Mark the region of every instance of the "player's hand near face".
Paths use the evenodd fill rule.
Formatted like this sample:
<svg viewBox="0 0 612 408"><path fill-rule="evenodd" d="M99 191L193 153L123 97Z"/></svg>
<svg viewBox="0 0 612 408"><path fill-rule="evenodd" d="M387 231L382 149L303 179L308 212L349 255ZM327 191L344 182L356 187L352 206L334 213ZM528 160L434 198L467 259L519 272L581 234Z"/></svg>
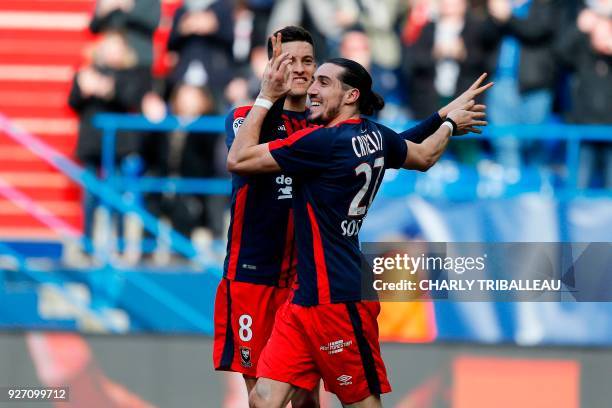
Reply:
<svg viewBox="0 0 612 408"><path fill-rule="evenodd" d="M263 75L260 93L260 96L273 102L285 95L289 92L291 85L290 77L292 56L288 53L282 53L281 44L281 35L280 33L275 37L271 37L273 49L273 54L267 65Z"/></svg>
<svg viewBox="0 0 612 408"><path fill-rule="evenodd" d="M238 174L250 174L277 171L281 169L270 153L267 144L259 144L261 129L269 108L257 103L260 98L273 102L285 95L290 89L290 76L291 69L290 65L292 58L290 54L281 52L281 33L276 36L270 37L273 49L272 57L266 67L262 80L261 90L256 102L238 130L227 157L227 167L229 171Z"/></svg>
<svg viewBox="0 0 612 408"><path fill-rule="evenodd" d="M469 102L482 94L491 87L494 83L492 82L482 85L483 82L487 76L487 73L483 73L470 87L455 99L438 111L440 117L444 120L451 111L461 109ZM477 109L484 110L484 105L475 104L472 110Z"/></svg>

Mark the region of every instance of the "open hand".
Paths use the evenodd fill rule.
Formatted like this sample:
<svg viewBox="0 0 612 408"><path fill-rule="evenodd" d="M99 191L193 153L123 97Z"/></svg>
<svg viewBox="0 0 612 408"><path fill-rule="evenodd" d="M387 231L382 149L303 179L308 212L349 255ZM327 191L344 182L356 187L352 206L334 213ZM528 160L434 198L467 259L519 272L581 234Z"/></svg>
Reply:
<svg viewBox="0 0 612 408"><path fill-rule="evenodd" d="M442 119L445 119L450 112L457 109L462 109L469 102L473 100L494 85L493 81L481 86L481 85L487 76L487 73L483 73L469 88L443 108L438 112ZM484 106L482 105L473 105L476 106Z"/></svg>
<svg viewBox="0 0 612 408"><path fill-rule="evenodd" d="M471 100L460 108L452 111L448 114L448 118L452 119L456 123L457 127L456 135L464 135L471 132L480 134L483 131L478 127L487 126L488 122L484 120L486 116L485 110L487 106L483 105L478 105L472 100Z"/></svg>
<svg viewBox="0 0 612 408"><path fill-rule="evenodd" d="M273 51L272 57L269 61L264 72L261 85L260 96L273 102L285 95L290 89L290 77L292 56L288 53L282 53L281 46L281 35L279 32L276 36L272 36L271 39Z"/></svg>

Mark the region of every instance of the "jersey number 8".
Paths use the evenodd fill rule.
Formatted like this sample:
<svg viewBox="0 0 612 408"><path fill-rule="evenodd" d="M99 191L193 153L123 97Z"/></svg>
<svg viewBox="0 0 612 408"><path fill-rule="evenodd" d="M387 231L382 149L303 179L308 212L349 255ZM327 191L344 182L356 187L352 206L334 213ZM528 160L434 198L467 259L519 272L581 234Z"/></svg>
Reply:
<svg viewBox="0 0 612 408"><path fill-rule="evenodd" d="M246 342L251 340L253 333L251 328L252 322L252 318L249 314L244 314L239 317L238 321L239 325L239 339Z"/></svg>

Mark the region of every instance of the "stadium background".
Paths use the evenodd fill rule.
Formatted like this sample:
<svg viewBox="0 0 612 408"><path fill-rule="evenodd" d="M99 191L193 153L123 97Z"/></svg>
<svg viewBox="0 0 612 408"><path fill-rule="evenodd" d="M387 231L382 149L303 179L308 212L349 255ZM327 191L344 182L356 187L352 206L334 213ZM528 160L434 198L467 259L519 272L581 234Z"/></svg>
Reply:
<svg viewBox="0 0 612 408"><path fill-rule="evenodd" d="M174 16L182 2L166 1L139 9L144 22L155 6L160 8L152 41L128 35L129 30L119 25L120 41L110 42L115 48L127 45L136 55L136 68L154 73L140 102L128 108L107 110L112 114L93 120L106 133L94 165L76 154L79 116L68 104L75 74L96 60L98 44L115 40L116 27L93 34L90 28L96 2L89 0L3 0L0 4L0 262L0 386L71 385L72 406L244 406L237 378L213 373L210 358L213 300L224 254L224 222L229 180L218 163L205 170L172 166L173 145L146 142L181 133L211 139L224 128L222 116L230 104L250 95L258 54L247 50L263 38L262 20L274 2L248 1L233 6L232 48L236 70L180 65L180 52L167 52ZM469 141L471 155L456 147L428 173L389 173L362 230L361 241L516 242L610 242L612 237L612 192L605 171L612 166L610 154L612 94L604 94L608 114L601 120L581 123L572 118L571 73L566 72L555 85L555 103L550 115L536 123L496 123L477 141ZM609 385L612 374L612 307L607 303L385 303L380 320L384 354L395 391L383 400L388 407L492 407L607 407L612 396ZM381 56L371 68L390 104L380 119L399 129L420 115L402 89L413 89ZM402 54L416 58L418 27L436 16L429 1L413 1L411 14L398 12L391 30L402 43ZM331 30L323 36L331 51L342 46L342 31L352 32L346 41L356 45L371 28L365 16L358 29ZM204 88L217 108L189 111L203 95L185 96L189 103L181 103L176 84ZM100 200L89 235L87 231L83 190ZM518 160L495 140L522 140L526 144ZM223 155L222 149L196 145L211 163ZM561 2L573 23L581 3ZM138 148L122 145L121 141L138 136L120 131L141 131ZM113 214L122 214L124 239L118 236ZM611 81L609 72L600 83L604 93ZM150 158L167 155L166 168ZM598 12L605 1L585 4ZM356 13L359 19L369 12L363 5ZM350 3L331 2L341 11ZM165 112L185 113L182 117L164 116ZM338 16L340 22L351 18L348 12ZM306 0L303 13L315 3ZM116 148L122 160L114 160Z"/></svg>

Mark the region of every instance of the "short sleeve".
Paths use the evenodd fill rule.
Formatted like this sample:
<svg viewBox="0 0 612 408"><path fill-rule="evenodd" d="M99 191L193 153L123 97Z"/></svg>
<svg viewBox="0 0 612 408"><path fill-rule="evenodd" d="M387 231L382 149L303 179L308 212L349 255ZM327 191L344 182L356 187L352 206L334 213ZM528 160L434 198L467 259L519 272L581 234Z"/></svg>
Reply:
<svg viewBox="0 0 612 408"><path fill-rule="evenodd" d="M231 146L240 127L244 121L248 113L251 109L251 106L243 106L231 110L227 116L225 121L226 145L229 151Z"/></svg>
<svg viewBox="0 0 612 408"><path fill-rule="evenodd" d="M397 169L402 167L406 160L408 149L407 143L400 135L388 128L380 126L380 128L383 136L385 157L385 168L393 168Z"/></svg>
<svg viewBox="0 0 612 408"><path fill-rule="evenodd" d="M280 139L270 142L268 146L271 154L280 167L283 172L290 174L303 174L307 172L319 172L326 169L330 164L330 158L334 138L328 134L329 130L320 126L300 130L285 139Z"/></svg>

